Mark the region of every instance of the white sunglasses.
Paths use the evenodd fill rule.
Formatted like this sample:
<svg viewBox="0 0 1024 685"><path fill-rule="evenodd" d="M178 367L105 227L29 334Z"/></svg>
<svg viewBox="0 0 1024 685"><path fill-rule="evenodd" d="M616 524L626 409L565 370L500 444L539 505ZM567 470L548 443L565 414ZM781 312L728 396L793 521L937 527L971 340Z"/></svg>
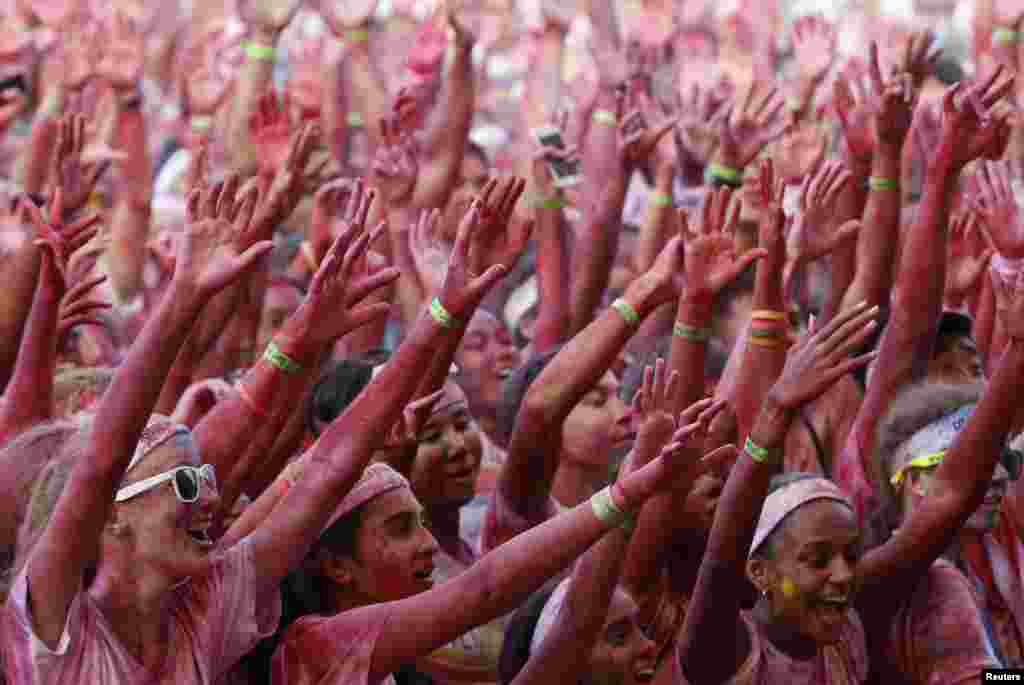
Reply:
<svg viewBox="0 0 1024 685"><path fill-rule="evenodd" d="M181 466L124 487L118 490L115 496L115 502L122 502L137 496L157 487L168 481L172 481L177 498L184 503L193 503L199 499L203 482L214 491L218 488L214 466L210 464L205 464L199 467L191 466Z"/></svg>

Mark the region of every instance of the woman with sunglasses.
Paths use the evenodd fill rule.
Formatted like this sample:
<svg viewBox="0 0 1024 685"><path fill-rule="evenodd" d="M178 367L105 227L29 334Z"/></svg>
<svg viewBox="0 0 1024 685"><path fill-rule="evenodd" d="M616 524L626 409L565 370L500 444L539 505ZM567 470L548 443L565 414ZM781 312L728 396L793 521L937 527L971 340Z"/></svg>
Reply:
<svg viewBox="0 0 1024 685"><path fill-rule="evenodd" d="M164 377L206 301L250 266L271 247L265 242L238 256L226 235L247 228L257 197L248 197L238 206L217 187L193 199L196 208L179 248L175 275L161 303L134 346L102 402L91 431L83 435L87 457L76 460L48 522L17 577L3 616L6 670L11 683L59 682L130 683L151 681L213 683L259 640L276 627L279 607L275 588L286 572L301 560L338 500L360 475L349 466L369 450L372 437L359 427L392 423L414 388L412 368L423 363L448 330L427 312L422 315L388 368L383 370L369 392L332 426L311 458L316 467L290 490L281 509L251 535L230 547L216 548L208 535L219 501L212 469L204 465L187 430L162 418L147 419L161 386L148 379ZM348 289L357 292L381 286L397 274L361 276L352 273L374 236L356 224L339 237L317 275L304 308L330 304L332 316L354 325L383 311L380 306L363 307L340 296ZM497 267L475 281L466 269L457 270L439 297L453 316L461 313L483 287L477 281L494 281L502 271ZM277 367L312 362L303 340L281 341Z"/></svg>
<svg viewBox="0 0 1024 685"><path fill-rule="evenodd" d="M981 670L996 664L1017 668L1024 666L1024 647L1019 626L1024 626L1024 550L1021 546L1017 493L1020 462L1019 452L1005 448L981 505L971 514L942 559L931 567L927 581L919 586L893 628L892 643L885 657L910 682L924 682L929 673L942 673L966 680L980 677ZM976 410L981 386L931 384L914 388L898 398L880 428L877 465L879 488L885 508L887 533L898 536L905 520L924 505L938 470L959 432Z"/></svg>

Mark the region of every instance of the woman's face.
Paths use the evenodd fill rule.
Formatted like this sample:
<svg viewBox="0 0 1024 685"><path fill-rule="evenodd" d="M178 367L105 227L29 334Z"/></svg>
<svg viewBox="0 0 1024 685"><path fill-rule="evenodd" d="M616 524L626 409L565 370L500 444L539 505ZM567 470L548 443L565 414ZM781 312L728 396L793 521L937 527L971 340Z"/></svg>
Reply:
<svg viewBox="0 0 1024 685"><path fill-rule="evenodd" d="M614 593L603 629L591 652L590 659L590 681L596 685L630 685L649 682L654 678L657 658L655 643L645 637L638 622L639 610L635 602L623 591L617 589Z"/></svg>
<svg viewBox="0 0 1024 685"><path fill-rule="evenodd" d="M629 412L626 405L618 396L619 382L611 372L606 372L602 378L572 410L564 422L562 430L563 450L569 459L591 467L607 468L614 449L628 447L633 437Z"/></svg>
<svg viewBox="0 0 1024 685"><path fill-rule="evenodd" d="M759 590L766 592L773 622L786 624L795 633L820 645L833 644L840 640L856 587L856 567L861 551L860 531L853 511L844 504L831 500L816 500L803 505L786 519L773 537L770 559L752 559L748 564L748 571L752 581Z"/></svg>
<svg viewBox="0 0 1024 685"><path fill-rule="evenodd" d="M1010 480L1009 473L1003 464L997 464L983 502L971 515L963 528L981 533L988 532L996 526L1004 497ZM917 508L926 497L938 466L923 469L911 469L904 483L903 512L910 512Z"/></svg>
<svg viewBox="0 0 1024 685"><path fill-rule="evenodd" d="M201 481L199 499L192 503L181 502L176 495L172 481L168 481L125 502L116 504L116 525L112 534L121 541L125 535L131 548L132 561L135 567L163 575L168 581L173 582L202 573L207 569L213 545L209 531L220 506L218 490ZM122 487L185 465L201 466L200 458L191 436L178 436L153 450L126 478Z"/></svg>
<svg viewBox="0 0 1024 685"><path fill-rule="evenodd" d="M482 411L492 414L497 411L502 395L502 382L520 365L520 353L513 343L512 337L508 330L494 315L484 311L478 311L471 320L455 359L460 370L459 382L475 411Z"/></svg>
<svg viewBox="0 0 1024 685"><path fill-rule="evenodd" d="M429 510L462 507L474 497L482 459L482 444L478 430L470 413L466 396L458 386L448 381L435 410L420 433L417 448L409 474L412 489Z"/></svg>
<svg viewBox="0 0 1024 685"><path fill-rule="evenodd" d="M394 601L410 597L432 588L434 567L433 558L439 548L435 539L424 524L423 509L410 489L402 487L383 494L369 501L364 508L360 525L356 535L356 558L348 564L355 592L375 602Z"/></svg>

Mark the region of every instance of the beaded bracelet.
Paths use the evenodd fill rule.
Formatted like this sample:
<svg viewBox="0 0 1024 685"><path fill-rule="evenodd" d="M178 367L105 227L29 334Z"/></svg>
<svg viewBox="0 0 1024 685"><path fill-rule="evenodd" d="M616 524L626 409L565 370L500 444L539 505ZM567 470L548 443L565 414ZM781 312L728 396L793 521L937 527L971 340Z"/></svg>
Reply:
<svg viewBox="0 0 1024 685"><path fill-rule="evenodd" d="M611 308L618 312L628 324L635 325L639 323L640 317L638 313L634 307L623 299L619 298L612 303Z"/></svg>
<svg viewBox="0 0 1024 685"><path fill-rule="evenodd" d="M744 450L755 462L762 464L777 464L782 462L783 452L782 448L766 448L758 445L749 437L745 441Z"/></svg>
<svg viewBox="0 0 1024 685"><path fill-rule="evenodd" d="M698 327L690 326L681 322L675 322L672 334L676 337L699 343L707 342L710 338L712 333L711 329L707 327Z"/></svg>
<svg viewBox="0 0 1024 685"><path fill-rule="evenodd" d="M614 112L607 110L602 110L600 109L593 112L592 118L595 123L613 127L618 125L618 119Z"/></svg>
<svg viewBox="0 0 1024 685"><path fill-rule="evenodd" d="M613 500L610 487L605 487L590 498L591 509L599 521L608 525L617 526L624 524L629 518L626 512L619 508Z"/></svg>
<svg viewBox="0 0 1024 685"><path fill-rule="evenodd" d="M455 317L451 315L443 305L438 297L434 297L431 302L429 311L432 317L438 324L444 328L451 328L455 322Z"/></svg>
<svg viewBox="0 0 1024 685"><path fill-rule="evenodd" d="M251 41L247 41L244 46L247 57L253 60L262 61L273 61L276 56L276 51L275 47L261 44Z"/></svg>
<svg viewBox="0 0 1024 685"><path fill-rule="evenodd" d="M263 358L278 369L289 374L294 374L302 371L302 365L283 352L273 340L268 345L264 353Z"/></svg>
<svg viewBox="0 0 1024 685"><path fill-rule="evenodd" d="M869 189L877 191L894 190L898 190L899 186L898 181L894 179L881 177L871 176L869 179Z"/></svg>
<svg viewBox="0 0 1024 685"><path fill-rule="evenodd" d="M674 203L673 197L667 193L655 192L650 197L651 204L658 207L665 207L672 206Z"/></svg>

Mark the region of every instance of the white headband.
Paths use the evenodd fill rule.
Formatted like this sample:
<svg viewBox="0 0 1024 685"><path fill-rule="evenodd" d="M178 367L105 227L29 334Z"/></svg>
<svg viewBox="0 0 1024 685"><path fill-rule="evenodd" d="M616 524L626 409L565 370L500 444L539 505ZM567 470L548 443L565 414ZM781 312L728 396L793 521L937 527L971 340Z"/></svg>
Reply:
<svg viewBox="0 0 1024 685"><path fill-rule="evenodd" d="M567 578L560 582L545 604L537 623L530 643L530 654L535 655L551 630L557 618L566 599L570 578Z"/></svg>

